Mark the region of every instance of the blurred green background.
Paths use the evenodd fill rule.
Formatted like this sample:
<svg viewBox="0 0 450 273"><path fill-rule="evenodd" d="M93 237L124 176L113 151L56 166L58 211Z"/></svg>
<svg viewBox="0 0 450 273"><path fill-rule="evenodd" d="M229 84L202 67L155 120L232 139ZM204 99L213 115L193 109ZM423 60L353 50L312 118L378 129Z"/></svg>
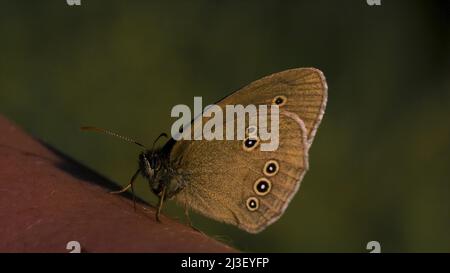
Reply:
<svg viewBox="0 0 450 273"><path fill-rule="evenodd" d="M81 1L81 6L69 7L64 1L0 1L0 111L28 131L119 184L125 184L135 170L139 148L106 136L80 132L77 127L88 124L105 127L149 144L162 132L171 132L170 109L177 104L193 105L193 96L203 96L204 105L212 103L250 82L268 74L295 67L317 67L325 73L329 87L329 101L325 116L310 152L310 168L297 195L281 219L258 235L248 234L228 225L218 223L199 215L192 216L195 225L207 233L243 251L294 252L366 252L367 241L379 240L383 252L450 251L450 121L450 6L447 1L382 1L381 7L368 6L364 0L356 1L182 1L169 3L145 1ZM138 184L138 195L152 202L156 201L141 177ZM173 217L180 217L184 210L171 202L165 212Z"/></svg>

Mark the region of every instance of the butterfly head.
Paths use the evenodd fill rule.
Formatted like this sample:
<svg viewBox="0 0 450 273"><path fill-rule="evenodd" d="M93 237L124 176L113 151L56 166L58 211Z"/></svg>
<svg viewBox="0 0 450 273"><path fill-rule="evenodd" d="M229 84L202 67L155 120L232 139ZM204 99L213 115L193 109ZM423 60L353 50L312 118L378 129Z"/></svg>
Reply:
<svg viewBox="0 0 450 273"><path fill-rule="evenodd" d="M102 128L90 126L82 126L80 130L101 132L135 144L145 149L139 155L139 168L135 174L131 179L130 185L133 183L139 173L148 180L150 187L154 194L161 197L163 195L170 198L183 189L185 185L184 181L169 161L168 152L171 149L164 149L164 147L159 149L154 148L158 140L162 137L168 137L166 133L161 133L155 140L151 149L149 149L139 142L129 137L123 136L111 131ZM174 143L172 138L169 146L172 147Z"/></svg>
<svg viewBox="0 0 450 273"><path fill-rule="evenodd" d="M148 180L151 189L155 195L160 196L163 194L163 190L165 189L164 195L169 198L179 192L183 187L183 183L180 182L181 178L174 170L171 166L168 159L161 150L149 150L142 152L139 156L139 165L141 174Z"/></svg>
<svg viewBox="0 0 450 273"><path fill-rule="evenodd" d="M158 152L152 151L146 150L148 151L141 152L139 156L139 164L141 172L142 175L146 178L150 180L154 180L157 176L161 168L161 160Z"/></svg>

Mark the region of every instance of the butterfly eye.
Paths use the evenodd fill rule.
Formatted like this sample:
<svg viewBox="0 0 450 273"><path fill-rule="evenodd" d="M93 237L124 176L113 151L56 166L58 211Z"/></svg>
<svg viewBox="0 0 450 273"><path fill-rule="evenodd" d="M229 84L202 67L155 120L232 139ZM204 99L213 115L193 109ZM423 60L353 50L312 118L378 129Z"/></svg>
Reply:
<svg viewBox="0 0 450 273"><path fill-rule="evenodd" d="M254 149L259 143L259 139L258 139L254 137L247 137L243 142L243 147L245 151L250 151Z"/></svg>
<svg viewBox="0 0 450 273"><path fill-rule="evenodd" d="M277 96L272 100L272 103L278 105L278 106L282 106L286 104L287 100L287 98L285 96L281 95Z"/></svg>
<svg viewBox="0 0 450 273"><path fill-rule="evenodd" d="M273 176L277 174L279 169L279 165L277 161L273 160L268 160L270 161L267 161L264 167L263 172L266 176Z"/></svg>
<svg viewBox="0 0 450 273"><path fill-rule="evenodd" d="M257 180L254 185L254 189L255 193L261 196L263 196L269 193L271 189L271 183L268 179L264 178L261 178Z"/></svg>
<svg viewBox="0 0 450 273"><path fill-rule="evenodd" d="M259 207L259 201L258 199L254 197L249 197L251 198L248 198L246 203L247 207L250 211L254 211L258 209Z"/></svg>

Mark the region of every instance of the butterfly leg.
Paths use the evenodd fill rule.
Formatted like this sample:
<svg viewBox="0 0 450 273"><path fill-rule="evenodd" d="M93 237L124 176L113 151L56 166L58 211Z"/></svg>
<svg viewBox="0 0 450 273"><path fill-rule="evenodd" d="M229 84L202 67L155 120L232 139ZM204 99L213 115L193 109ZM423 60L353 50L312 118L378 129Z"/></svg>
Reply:
<svg viewBox="0 0 450 273"><path fill-rule="evenodd" d="M121 189L117 191L112 191L109 193L114 194L119 194L125 192L129 189L131 188L133 197L133 203L135 212L136 210L136 204L135 200L134 187L133 185L140 171L140 169L138 169L135 173L130 180L130 181L126 186Z"/></svg>
<svg viewBox="0 0 450 273"><path fill-rule="evenodd" d="M133 187L132 186L140 171L140 169L138 169L135 173L130 180L130 181L126 186L121 189L117 191L112 191L109 193L114 194L119 194L125 192L129 189Z"/></svg>
<svg viewBox="0 0 450 273"><path fill-rule="evenodd" d="M162 190L161 196L159 198L158 207L156 215L156 220L159 222L161 222L160 217L161 212L165 196L166 192L166 187L164 186Z"/></svg>

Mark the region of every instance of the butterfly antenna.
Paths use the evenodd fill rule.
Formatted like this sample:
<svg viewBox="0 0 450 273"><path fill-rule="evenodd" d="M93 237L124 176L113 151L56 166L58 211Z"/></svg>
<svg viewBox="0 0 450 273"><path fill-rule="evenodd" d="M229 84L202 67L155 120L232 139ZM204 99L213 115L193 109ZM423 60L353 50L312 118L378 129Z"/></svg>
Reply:
<svg viewBox="0 0 450 273"><path fill-rule="evenodd" d="M101 132L112 136L117 137L128 142L130 142L142 147L146 149L146 148L147 147L142 144L131 138L120 135L116 133L102 128L90 126L83 126L79 128L84 131L90 131Z"/></svg>
<svg viewBox="0 0 450 273"><path fill-rule="evenodd" d="M161 133L155 140L153 143L152 148L153 151L155 145L160 138L163 137L168 138L168 135L165 133Z"/></svg>

